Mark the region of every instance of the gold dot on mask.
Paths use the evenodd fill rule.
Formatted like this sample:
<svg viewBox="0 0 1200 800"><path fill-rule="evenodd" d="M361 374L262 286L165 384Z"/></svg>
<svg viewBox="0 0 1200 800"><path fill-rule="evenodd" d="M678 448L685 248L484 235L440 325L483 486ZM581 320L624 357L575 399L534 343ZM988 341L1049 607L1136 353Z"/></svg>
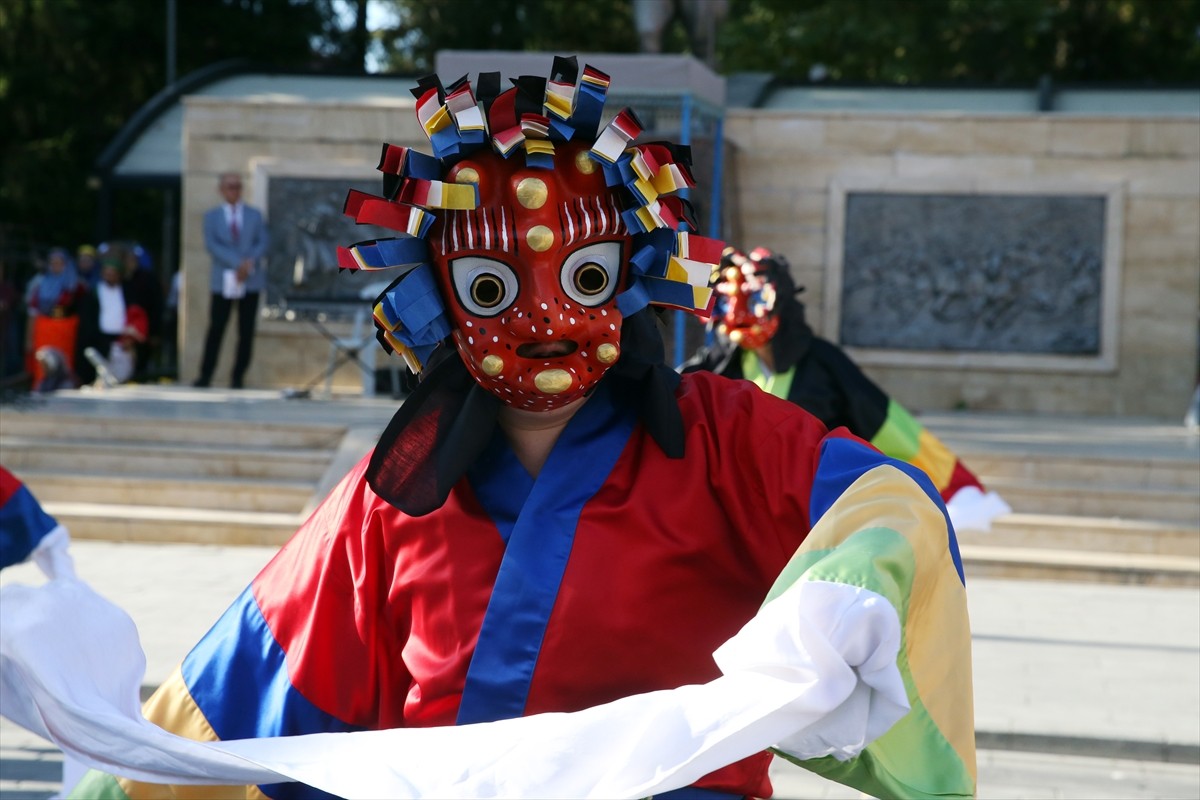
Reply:
<svg viewBox="0 0 1200 800"><path fill-rule="evenodd" d="M619 355L619 350L617 346L611 343L603 343L597 348L596 353L597 360L605 364L611 364L615 362Z"/></svg>
<svg viewBox="0 0 1200 800"><path fill-rule="evenodd" d="M504 362L502 358L496 355L492 354L484 357L481 363L481 368L484 373L490 376L495 376L500 374L504 368Z"/></svg>
<svg viewBox="0 0 1200 800"><path fill-rule="evenodd" d="M546 183L539 178L529 177L520 181L516 189L517 200L524 208L533 210L543 207L548 197L548 191Z"/></svg>
<svg viewBox="0 0 1200 800"><path fill-rule="evenodd" d="M565 370L556 368L540 371L534 378L534 385L542 392L548 394L559 394L569 389L573 382L571 375Z"/></svg>
<svg viewBox="0 0 1200 800"><path fill-rule="evenodd" d="M588 151L579 151L575 157L575 165L578 171L583 174L592 174L597 168L597 163L588 153Z"/></svg>
<svg viewBox="0 0 1200 800"><path fill-rule="evenodd" d="M536 225L529 230L526 236L526 240L529 247L536 252L543 252L549 249L554 243L554 233L547 227L543 225Z"/></svg>
<svg viewBox="0 0 1200 800"><path fill-rule="evenodd" d="M479 184L479 174L476 169L469 167L464 167L457 172L453 181L458 184Z"/></svg>

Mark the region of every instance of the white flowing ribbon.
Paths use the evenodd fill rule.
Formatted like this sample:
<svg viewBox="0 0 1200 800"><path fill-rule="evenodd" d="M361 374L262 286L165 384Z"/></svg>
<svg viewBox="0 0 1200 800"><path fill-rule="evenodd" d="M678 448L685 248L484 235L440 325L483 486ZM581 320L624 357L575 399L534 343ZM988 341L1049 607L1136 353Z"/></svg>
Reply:
<svg viewBox="0 0 1200 800"><path fill-rule="evenodd" d="M994 519L1012 513L1012 508L994 491L983 492L976 486L965 486L956 492L946 504L946 508L954 529L959 532L970 530L990 532Z"/></svg>
<svg viewBox="0 0 1200 800"><path fill-rule="evenodd" d="M137 692L146 664L132 619L76 578L65 577L35 588L15 585L0 590L0 714L56 743L66 754L107 772L150 783L243 784L297 780L343 798L418 797L638 798L686 786L711 771L777 744L802 759L827 755L850 759L907 712L909 703L895 662L900 642L899 621L890 603L871 591L836 583L800 581L768 605L713 655L724 674L710 683L637 695L574 713L552 713L466 726L324 734L202 743L172 735L141 717Z"/></svg>

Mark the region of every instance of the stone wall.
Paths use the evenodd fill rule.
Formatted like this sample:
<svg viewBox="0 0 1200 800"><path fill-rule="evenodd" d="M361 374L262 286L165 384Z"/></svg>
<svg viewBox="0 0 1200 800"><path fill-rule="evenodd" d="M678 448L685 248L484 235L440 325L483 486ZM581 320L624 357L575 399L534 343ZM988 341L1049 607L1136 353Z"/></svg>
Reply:
<svg viewBox="0 0 1200 800"><path fill-rule="evenodd" d="M1181 419L1197 379L1200 302L1200 120L1177 118L1120 118L936 114L773 112L731 110L724 128L734 154L727 173L726 238L744 248L763 245L787 255L816 331L838 341L843 297L841 278L846 197L854 192L1003 195L1083 195L1104 197L1107 209L1101 335L1109 338L1094 357L1057 357L850 348L850 352L887 391L914 410L967 409L1146 416Z"/></svg>

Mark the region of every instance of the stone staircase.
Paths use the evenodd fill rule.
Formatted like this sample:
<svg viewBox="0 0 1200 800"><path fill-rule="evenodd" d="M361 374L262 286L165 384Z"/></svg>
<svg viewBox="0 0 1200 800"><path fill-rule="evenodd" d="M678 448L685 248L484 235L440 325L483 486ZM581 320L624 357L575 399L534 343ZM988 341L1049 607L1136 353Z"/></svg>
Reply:
<svg viewBox="0 0 1200 800"><path fill-rule="evenodd" d="M1135 420L1040 420L1022 434L1014 430L1034 420L981 416L957 422L952 415L935 415L924 420L991 489L999 493L1015 511L995 521L991 532L959 531L959 538L967 574L979 576L1200 587L1200 438L1180 427Z"/></svg>
<svg viewBox="0 0 1200 800"><path fill-rule="evenodd" d="M285 541L340 477L368 451L396 408L395 400L296 401L271 393L201 394L175 387L148 387L106 396L66 393L32 407L0 407L0 462L23 478L45 507L81 539L275 545ZM1175 425L1133 420L946 413L922 415L922 422L947 443L987 485L1002 495L1015 512L996 521L991 532L958 532L967 575L1200 587L1200 438Z"/></svg>
<svg viewBox="0 0 1200 800"><path fill-rule="evenodd" d="M47 511L66 526L74 538L119 541L183 542L234 545L282 545L337 480L366 452L394 407L382 407L363 429L342 421L333 405L315 405L297 417L295 404L289 407L271 395L241 408L178 401L169 395L102 407L103 398L64 398L44 406L0 409L0 463L22 478ZM218 407L222 418L210 418Z"/></svg>

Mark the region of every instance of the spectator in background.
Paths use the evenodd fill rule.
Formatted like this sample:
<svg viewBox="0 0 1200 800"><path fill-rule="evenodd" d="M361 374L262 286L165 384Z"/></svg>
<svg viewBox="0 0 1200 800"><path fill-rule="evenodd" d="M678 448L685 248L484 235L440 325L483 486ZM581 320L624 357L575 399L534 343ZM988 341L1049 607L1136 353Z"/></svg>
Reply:
<svg viewBox="0 0 1200 800"><path fill-rule="evenodd" d="M61 317L72 316L77 313L77 306L85 290L79 279L76 268L67 250L57 247L49 252L45 268L31 279L26 289L25 300L31 314L50 317Z"/></svg>
<svg viewBox="0 0 1200 800"><path fill-rule="evenodd" d="M95 288L100 279L100 261L96 248L85 243L77 249L76 258L76 266L80 281L89 289Z"/></svg>
<svg viewBox="0 0 1200 800"><path fill-rule="evenodd" d="M122 265L116 256L111 254L103 258L100 269L101 279L95 290L89 292L81 306L79 344L76 361L78 375L81 385L92 385L104 371L97 368L97 356L102 359L101 365L115 376L115 382L124 382L130 379L136 370L137 345L148 337L148 318L144 309L130 300L128 288L122 281ZM123 369L127 360L129 369ZM135 323L131 332L131 320ZM87 355L90 350L94 355Z"/></svg>
<svg viewBox="0 0 1200 800"><path fill-rule="evenodd" d="M25 302L30 318L30 351L33 356L31 366L34 387L42 386L47 375L46 365L52 363L62 368L65 373L73 374L79 321L78 310L86 289L80 281L70 255L66 249L57 247L50 250L44 269L32 278L26 289ZM42 348L51 348L58 351L60 356L53 360L39 359L36 354ZM59 382L55 382L55 388L66 388Z"/></svg>
<svg viewBox="0 0 1200 800"><path fill-rule="evenodd" d="M243 388L246 371L250 363L260 295L266 284L265 266L262 262L268 247L268 235L263 213L242 201L242 178L236 173L229 172L220 175L218 188L223 201L205 214L203 225L205 247L211 258L210 290L211 294L210 315L199 377L192 384L197 387L209 387L215 370L225 330L234 304L237 303L237 349L231 376L231 388Z"/></svg>
<svg viewBox="0 0 1200 800"><path fill-rule="evenodd" d="M147 251L137 242L123 242L113 248L119 256L122 267L122 283L127 304L140 307L146 315L148 329L146 339L136 344L136 360L133 380L143 381L147 379L152 358L160 342L162 311L164 298L162 288L153 270Z"/></svg>
<svg viewBox="0 0 1200 800"><path fill-rule="evenodd" d="M84 358L93 369L96 376L94 386L109 388L126 382L133 376L136 360L137 345L146 340L147 320L144 312L139 306L129 306L126 313L126 323L120 335L115 338L110 345L106 354L101 354L95 347L87 347L84 352Z"/></svg>

